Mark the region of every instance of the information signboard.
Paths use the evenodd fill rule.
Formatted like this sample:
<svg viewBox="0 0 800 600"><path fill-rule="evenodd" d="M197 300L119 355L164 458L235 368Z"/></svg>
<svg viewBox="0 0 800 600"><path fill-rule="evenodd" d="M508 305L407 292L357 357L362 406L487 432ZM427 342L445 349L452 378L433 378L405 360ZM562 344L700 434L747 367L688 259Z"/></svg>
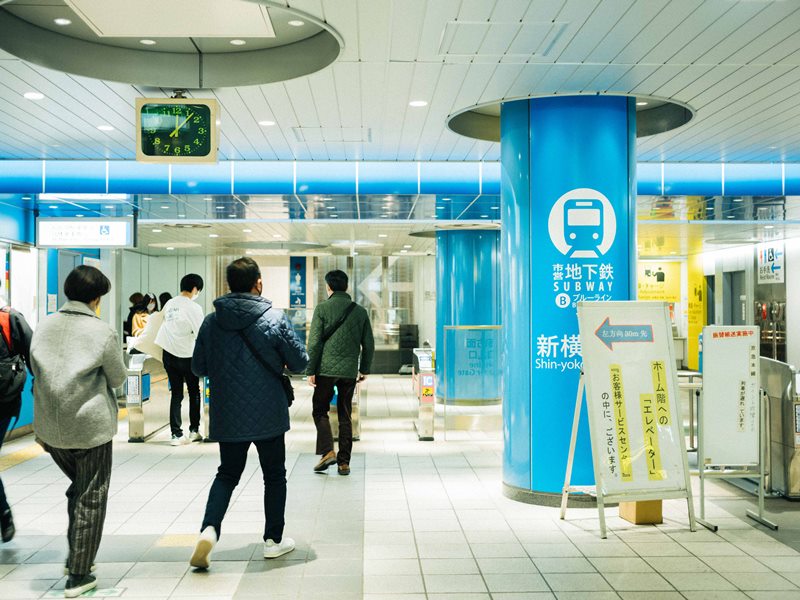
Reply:
<svg viewBox="0 0 800 600"><path fill-rule="evenodd" d="M38 218L36 243L38 247L65 248L115 248L134 247L134 234L133 219L126 218Z"/></svg>
<svg viewBox="0 0 800 600"><path fill-rule="evenodd" d="M784 246L782 242L760 244L756 247L758 276L757 280L759 284L780 283L784 283L784 259L785 257Z"/></svg>
<svg viewBox="0 0 800 600"><path fill-rule="evenodd" d="M759 462L759 328L755 326L708 326L703 329L704 356L703 375L703 409L700 413L702 437L702 455L706 465L743 466L757 466Z"/></svg>
<svg viewBox="0 0 800 600"><path fill-rule="evenodd" d="M580 302L578 306L579 329L583 351L587 406L598 494L626 499L679 497L689 495L686 459L670 320L667 305L662 302L608 302L600 303Z"/></svg>

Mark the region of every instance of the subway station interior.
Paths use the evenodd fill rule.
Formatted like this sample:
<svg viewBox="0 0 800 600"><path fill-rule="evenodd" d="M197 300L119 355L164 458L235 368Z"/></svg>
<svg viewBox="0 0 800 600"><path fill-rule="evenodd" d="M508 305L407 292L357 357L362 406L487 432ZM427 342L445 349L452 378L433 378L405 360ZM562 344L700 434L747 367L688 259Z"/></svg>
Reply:
<svg viewBox="0 0 800 600"><path fill-rule="evenodd" d="M0 310L0 390L15 350L6 331L18 312L34 334L18 411L0 397L0 498L0 530L0 599L73 597L224 600L800 599L800 308L800 193L800 3L796 0L22 0L0 0L0 298L12 321ZM233 447L214 421L235 394L288 411L278 379L258 390L263 358L243 364L226 345L202 347L239 379L232 395L222 387L233 375L198 368L199 339L223 325L219 297L249 296L248 302L271 302L283 335L323 362L350 312L323 343L325 316L341 291L325 276L338 270L348 275L347 292L366 317L357 377L343 375L317 415L325 367L293 370L285 445L285 537L261 535L274 512L261 437L241 437L248 459L225 513L224 532L207 524L224 448ZM81 484L58 461L96 451L97 444L50 441L70 429L62 420L48 425L49 409L91 425L101 417L69 384L61 395L48 391L54 368L90 352L84 337L53 334L78 309L110 337L112 361L124 365L124 383L114 386L108 366L92 367L110 401L114 435L103 440L111 471L103 495L76 502ZM191 331L193 351L180 355L200 377L199 429L185 389L176 435L170 353L155 340L171 317L161 294L182 294L203 311L203 327ZM327 418L334 437L345 436L346 381L356 381L351 406L352 456L326 464L317 428ZM96 305L77 298L67 278L98 269L111 283ZM235 289L230 264L257 265L261 284ZM100 549L85 550L75 527L93 527ZM263 418L258 411L238 414L243 431ZM64 367L59 378L82 382L82 367ZM190 273L203 280L186 291L181 280Z"/></svg>

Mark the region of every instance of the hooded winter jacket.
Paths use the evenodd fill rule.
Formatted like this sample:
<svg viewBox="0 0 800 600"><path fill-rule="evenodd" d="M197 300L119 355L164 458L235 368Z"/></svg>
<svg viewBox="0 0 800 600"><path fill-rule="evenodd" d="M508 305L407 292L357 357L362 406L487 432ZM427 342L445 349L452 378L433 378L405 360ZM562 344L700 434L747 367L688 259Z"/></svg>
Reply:
<svg viewBox="0 0 800 600"><path fill-rule="evenodd" d="M278 373L286 366L292 372L303 371L308 361L306 350L283 312L273 308L269 300L250 293L231 293L214 300L215 311L206 317L199 331L192 359L192 370L198 377L207 376L210 389L209 410L210 426L209 437L220 442L256 441L281 435L290 429L287 399L277 376L265 368L252 353L242 338L243 333L263 359Z"/></svg>

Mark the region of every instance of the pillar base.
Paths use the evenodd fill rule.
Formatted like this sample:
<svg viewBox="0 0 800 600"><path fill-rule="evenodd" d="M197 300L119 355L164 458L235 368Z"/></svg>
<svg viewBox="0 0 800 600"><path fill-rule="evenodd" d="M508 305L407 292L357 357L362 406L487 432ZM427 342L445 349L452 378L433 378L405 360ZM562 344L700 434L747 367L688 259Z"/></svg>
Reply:
<svg viewBox="0 0 800 600"><path fill-rule="evenodd" d="M560 507L561 503L562 495L535 491L521 488L504 483L502 485L503 495L512 500L535 505L553 507ZM589 495L570 495L568 502L568 508L597 508L596 498ZM605 503L605 508L618 506L616 503Z"/></svg>

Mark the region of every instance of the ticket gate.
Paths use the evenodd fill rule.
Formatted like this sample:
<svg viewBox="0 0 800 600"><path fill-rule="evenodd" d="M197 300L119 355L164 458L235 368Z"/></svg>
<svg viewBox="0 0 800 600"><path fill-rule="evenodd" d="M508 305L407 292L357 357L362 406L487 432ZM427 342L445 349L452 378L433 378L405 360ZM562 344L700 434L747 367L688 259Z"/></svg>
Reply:
<svg viewBox="0 0 800 600"><path fill-rule="evenodd" d="M418 414L414 424L420 441L434 441L435 393L435 383L434 354L432 349L426 348L418 348L413 350L412 384L414 392L418 402Z"/></svg>
<svg viewBox="0 0 800 600"><path fill-rule="evenodd" d="M128 419L128 428L129 442L134 443L144 442L162 429L169 425L169 398L151 397L151 374L150 369L155 367L159 362L144 354L129 355L126 382L126 404Z"/></svg>
<svg viewBox="0 0 800 600"><path fill-rule="evenodd" d="M767 424L768 472L768 491L778 493L791 500L800 500L800 397L798 393L797 371L790 365L770 358L760 357L760 383L768 398L766 420Z"/></svg>

